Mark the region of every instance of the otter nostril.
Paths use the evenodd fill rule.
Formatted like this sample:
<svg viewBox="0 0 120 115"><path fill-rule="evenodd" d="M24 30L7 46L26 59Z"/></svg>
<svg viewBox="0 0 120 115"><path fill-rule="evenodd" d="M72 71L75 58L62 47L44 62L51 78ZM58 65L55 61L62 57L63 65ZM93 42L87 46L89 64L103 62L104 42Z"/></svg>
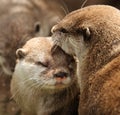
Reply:
<svg viewBox="0 0 120 115"><path fill-rule="evenodd" d="M68 73L64 72L59 72L55 74L54 75L55 78L60 77L58 78L63 78L68 76Z"/></svg>

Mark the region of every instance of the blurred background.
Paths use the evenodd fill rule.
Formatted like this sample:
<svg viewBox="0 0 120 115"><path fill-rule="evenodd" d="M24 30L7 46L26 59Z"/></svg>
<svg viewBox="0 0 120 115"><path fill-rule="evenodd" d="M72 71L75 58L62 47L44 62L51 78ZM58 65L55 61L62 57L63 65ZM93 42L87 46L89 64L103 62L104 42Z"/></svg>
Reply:
<svg viewBox="0 0 120 115"><path fill-rule="evenodd" d="M119 9L120 9L120 0L87 0L87 1L85 5L85 6L92 5L96 5L100 4L109 5L113 6ZM65 0L63 1L67 4L69 11L75 10L79 8L80 8L80 7L83 3L85 0Z"/></svg>

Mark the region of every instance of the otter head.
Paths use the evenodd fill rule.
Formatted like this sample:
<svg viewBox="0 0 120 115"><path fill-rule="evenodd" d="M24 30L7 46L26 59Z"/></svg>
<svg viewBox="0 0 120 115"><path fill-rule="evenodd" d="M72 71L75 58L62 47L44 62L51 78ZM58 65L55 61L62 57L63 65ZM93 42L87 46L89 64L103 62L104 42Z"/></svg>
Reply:
<svg viewBox="0 0 120 115"><path fill-rule="evenodd" d="M15 100L22 107L20 108L24 108L23 110L27 111L31 111L31 108L35 108L34 109L38 108L38 104L42 109L42 107L46 107L46 111L50 108L54 108L52 109L58 108L69 102L68 100L69 100L73 99L76 94L78 93L76 79L75 75L76 65L74 59L63 51L61 48L57 47L56 46L55 51L50 51L53 47L53 43L51 38L46 38L38 37L40 38L35 38L30 40L21 48L16 51L17 57L18 57L17 62L13 76L11 86L11 91ZM28 100L34 100L33 103ZM60 104L55 104L53 103L58 103ZM63 99L64 101L65 103L63 103ZM45 99L48 98L48 100Z"/></svg>
<svg viewBox="0 0 120 115"><path fill-rule="evenodd" d="M110 6L100 5L96 5L94 6L89 6L79 10L77 10L69 14L59 23L52 28L53 38L55 42L55 44L59 45L64 51L71 55L73 55L77 57L79 61L79 70L80 70L79 74L80 78L83 77L85 78L87 75L93 73L103 66L113 58L120 53L120 44L119 46L120 41L120 11Z"/></svg>
<svg viewBox="0 0 120 115"><path fill-rule="evenodd" d="M74 80L71 80L76 78L72 75L74 75L74 70L72 69L76 67L75 66L74 59L68 55L58 47L57 47L55 51L51 52L51 49L53 45L51 38L44 38L40 37L42 38L35 38L31 40L28 41L24 47L17 50L16 53L17 57L18 57L15 73L19 72L23 74L22 76L24 76L23 78L27 79L27 77L32 80L38 82L39 86L42 89L46 88L47 89L51 89L49 88L56 90L56 89L68 87ZM29 82L31 81L27 81L25 82Z"/></svg>
<svg viewBox="0 0 120 115"><path fill-rule="evenodd" d="M28 40L34 37L39 36L47 36L51 34L50 29L51 31L52 26L58 22L65 14L59 9L60 10L54 10L58 7L62 8L61 7L61 5L56 2L54 3L54 0L51 4L47 2L50 0L37 0L33 1L29 0L20 1L12 0L13 1L9 1L5 4L2 4L1 2L0 11L0 35L0 63L1 71L2 71L7 75L12 75L12 74L14 70L16 57L15 54L16 49L17 49L23 46L26 42ZM53 7L53 3L52 5L53 2L55 7ZM52 8L52 12L51 10Z"/></svg>

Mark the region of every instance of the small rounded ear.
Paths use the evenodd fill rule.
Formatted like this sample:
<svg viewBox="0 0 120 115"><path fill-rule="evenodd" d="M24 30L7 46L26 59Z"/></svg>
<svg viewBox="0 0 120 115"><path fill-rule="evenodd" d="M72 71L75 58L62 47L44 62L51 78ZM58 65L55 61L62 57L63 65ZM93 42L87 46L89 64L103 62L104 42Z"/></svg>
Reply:
<svg viewBox="0 0 120 115"><path fill-rule="evenodd" d="M51 30L52 35L55 31L55 29L56 25L54 25L51 29Z"/></svg>
<svg viewBox="0 0 120 115"><path fill-rule="evenodd" d="M82 30L82 33L85 41L91 40L90 39L91 33L89 28L87 26L85 29L85 26Z"/></svg>
<svg viewBox="0 0 120 115"><path fill-rule="evenodd" d="M24 49L20 48L21 49L17 49L16 54L17 58L20 59L24 58L26 54L26 51Z"/></svg>
<svg viewBox="0 0 120 115"><path fill-rule="evenodd" d="M40 32L41 26L39 22L36 22L34 26L34 29L35 33L36 33Z"/></svg>
<svg viewBox="0 0 120 115"><path fill-rule="evenodd" d="M90 40L91 32L89 28L87 27L84 27L80 28L76 30L77 34L83 35L84 39L84 41L89 41Z"/></svg>

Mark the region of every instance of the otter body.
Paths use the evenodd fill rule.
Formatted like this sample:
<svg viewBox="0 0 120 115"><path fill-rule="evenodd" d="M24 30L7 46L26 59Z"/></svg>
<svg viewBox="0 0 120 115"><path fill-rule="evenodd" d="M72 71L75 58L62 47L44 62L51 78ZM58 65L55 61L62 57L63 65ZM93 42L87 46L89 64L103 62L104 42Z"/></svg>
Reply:
<svg viewBox="0 0 120 115"><path fill-rule="evenodd" d="M18 49L16 53L18 58L14 73L12 79L11 86L11 90L13 97L20 107L25 114L26 115L77 115L77 111L78 99L79 90L77 84L77 80L75 76L74 77L75 71L73 71L73 68L76 68L76 65L73 59L73 58L66 54L59 48L57 48L55 52L51 53L51 49L53 45L51 38L46 38L40 37L38 38L34 38L30 40L20 49Z"/></svg>
<svg viewBox="0 0 120 115"><path fill-rule="evenodd" d="M77 57L79 61L79 67L78 80L80 87L81 95L80 99L79 114L82 115L119 115L120 113L120 93L119 89L120 85L120 34L120 11L117 9L110 6L100 5L96 5L92 6L89 6L73 12L67 15L61 22L54 26L52 30L53 34L53 38L55 42L56 43L65 51L69 54Z"/></svg>

